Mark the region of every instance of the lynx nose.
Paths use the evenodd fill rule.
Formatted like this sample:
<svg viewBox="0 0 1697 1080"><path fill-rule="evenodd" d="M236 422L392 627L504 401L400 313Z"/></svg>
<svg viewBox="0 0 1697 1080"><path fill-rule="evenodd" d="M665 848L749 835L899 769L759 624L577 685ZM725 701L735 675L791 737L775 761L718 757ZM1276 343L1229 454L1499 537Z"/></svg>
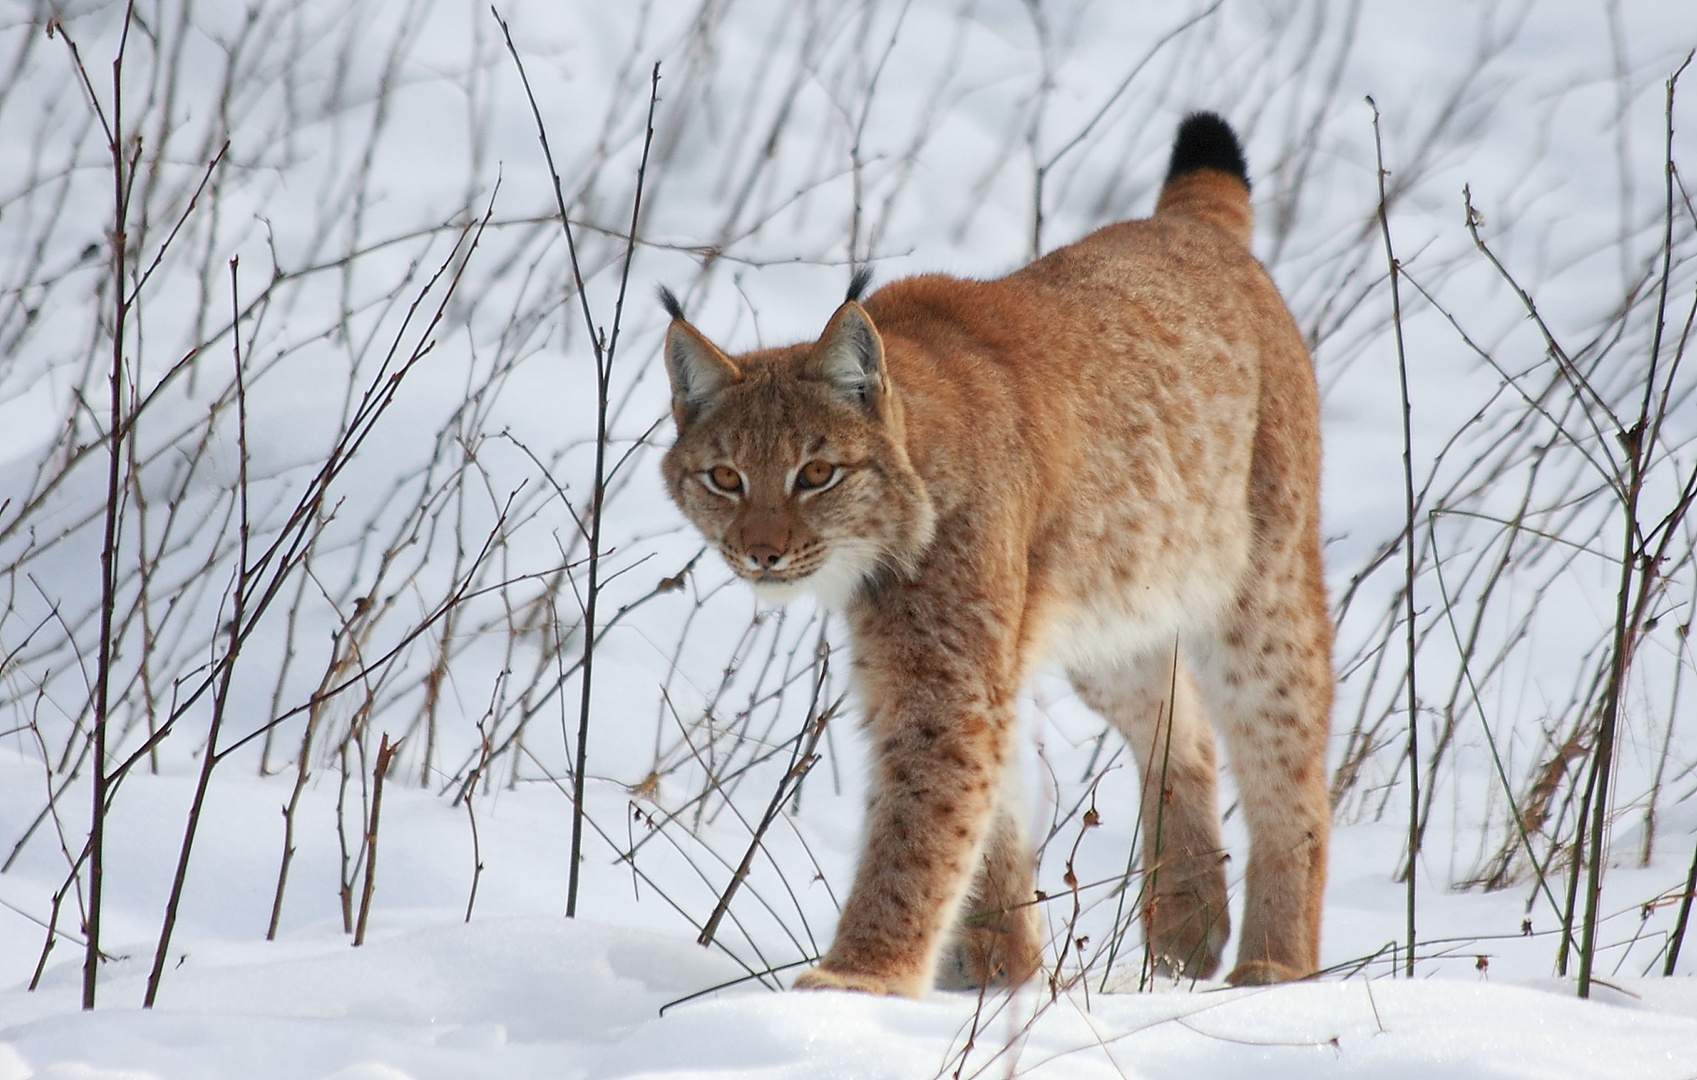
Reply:
<svg viewBox="0 0 1697 1080"><path fill-rule="evenodd" d="M758 569L767 570L775 569L784 558L786 553L778 548L767 544L757 544L749 547L745 553L746 558Z"/></svg>

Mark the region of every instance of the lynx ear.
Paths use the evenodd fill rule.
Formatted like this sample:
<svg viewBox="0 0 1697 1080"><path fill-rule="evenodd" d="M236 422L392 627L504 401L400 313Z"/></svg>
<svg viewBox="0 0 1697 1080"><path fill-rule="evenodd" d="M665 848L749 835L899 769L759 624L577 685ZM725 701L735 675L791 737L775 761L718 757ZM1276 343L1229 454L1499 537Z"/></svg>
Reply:
<svg viewBox="0 0 1697 1080"><path fill-rule="evenodd" d="M808 364L807 376L828 383L845 402L876 413L887 389L882 339L864 308L857 301L849 300L842 305L833 316L815 347Z"/></svg>
<svg viewBox="0 0 1697 1080"><path fill-rule="evenodd" d="M667 368L671 383L674 416L680 426L690 421L728 385L740 379L742 374L732 360L683 319L675 317L668 330L664 349Z"/></svg>

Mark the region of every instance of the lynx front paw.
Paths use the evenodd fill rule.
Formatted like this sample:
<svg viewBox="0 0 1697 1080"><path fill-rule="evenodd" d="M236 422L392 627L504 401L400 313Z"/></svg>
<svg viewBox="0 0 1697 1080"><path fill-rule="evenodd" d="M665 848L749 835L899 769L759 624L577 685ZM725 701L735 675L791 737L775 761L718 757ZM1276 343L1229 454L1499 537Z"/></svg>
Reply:
<svg viewBox="0 0 1697 1080"><path fill-rule="evenodd" d="M822 967L815 967L804 972L793 982L793 988L799 990L845 990L887 996L899 996L918 997L917 993L912 989L893 981L862 974L835 971Z"/></svg>

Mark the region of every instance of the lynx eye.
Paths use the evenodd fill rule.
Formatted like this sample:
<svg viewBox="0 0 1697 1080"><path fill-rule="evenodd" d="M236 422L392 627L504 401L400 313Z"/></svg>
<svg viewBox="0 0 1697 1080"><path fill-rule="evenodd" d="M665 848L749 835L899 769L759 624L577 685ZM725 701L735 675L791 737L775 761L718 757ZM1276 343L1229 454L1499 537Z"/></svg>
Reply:
<svg viewBox="0 0 1697 1080"><path fill-rule="evenodd" d="M736 469L725 465L718 465L708 471L707 476L712 486L717 490L728 493L736 493L742 490L743 484L741 476Z"/></svg>
<svg viewBox="0 0 1697 1080"><path fill-rule="evenodd" d="M816 459L806 463L798 473L795 483L797 490L809 490L821 488L830 482L836 474L836 467L828 462Z"/></svg>

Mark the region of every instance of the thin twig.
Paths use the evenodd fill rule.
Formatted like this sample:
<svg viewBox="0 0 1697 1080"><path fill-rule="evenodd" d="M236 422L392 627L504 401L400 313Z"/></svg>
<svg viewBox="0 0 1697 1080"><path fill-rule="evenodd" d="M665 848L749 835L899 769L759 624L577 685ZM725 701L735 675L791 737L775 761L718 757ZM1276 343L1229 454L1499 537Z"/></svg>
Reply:
<svg viewBox="0 0 1697 1080"><path fill-rule="evenodd" d="M569 260L594 356L597 388L597 426L595 462L588 525L588 570L583 599L583 651L581 664L579 721L573 764L572 832L566 907L567 917L575 917L579 885L586 777L586 747L591 710L594 650L597 642L596 609L600 591L601 535L606 486L610 377L622 321L623 306L636 247L641 200L654 133L654 116L658 101L660 64L653 65L642 157L637 170L631 220L610 338L598 331L589 306L580 263L563 194L562 183L551 152L542 116L508 25L492 5L491 11L501 28L509 52L521 76L553 184L560 221L567 240Z"/></svg>
<svg viewBox="0 0 1697 1080"><path fill-rule="evenodd" d="M383 733L374 769L369 822L364 836L365 858L361 899L353 943L356 948L363 945L374 892L381 804L384 781L394 758L404 740L390 744L387 733Z"/></svg>
<svg viewBox="0 0 1697 1080"><path fill-rule="evenodd" d="M767 830L792 792L797 788L818 759L815 751L826 726L834 712L834 707L819 711L818 706L828 673L828 655L821 655L819 673L814 685L813 700L801 733L794 739L790 763L777 785L765 811L735 872L720 897L697 939L697 944L705 947L711 945L719 924L743 881L747 876ZM821 651L825 647L821 639Z"/></svg>
<svg viewBox="0 0 1697 1080"><path fill-rule="evenodd" d="M1383 239L1389 277L1401 399L1405 493L1405 525L1403 543L1405 553L1404 618L1406 633L1406 707L1408 722L1407 755L1410 790L1410 812L1406 858L1406 977L1414 978L1416 934L1417 862L1420 849L1421 829L1418 736L1418 700L1416 686L1416 556L1414 531L1417 511L1412 461L1411 407L1399 285L1401 267L1394 251L1388 219L1380 114L1371 95L1366 100L1372 109L1377 171L1378 195L1377 216Z"/></svg>
<svg viewBox="0 0 1697 1080"><path fill-rule="evenodd" d="M82 1007L89 1010L95 1007L104 876L104 837L110 777L106 769L107 729L114 644L112 638L117 586L117 566L122 450L118 434L124 420L124 405L126 324L130 310L125 287L130 182L122 142L122 67L134 13L134 0L126 5L119 47L112 63L113 117L106 129L113 166L113 224L110 236L113 301L112 356L109 377L110 396L107 493L101 557L101 621L93 718L93 756L88 903L85 919L86 944L82 986ZM96 112L100 112L99 102L73 41L65 36Z"/></svg>
<svg viewBox="0 0 1697 1080"><path fill-rule="evenodd" d="M217 742L225 716L229 690L237 656L240 652L244 610L251 584L249 557L250 528L247 462L248 458L246 396L239 332L232 334L237 392L238 446L239 556L232 592L232 612L227 624L229 637L219 675L201 768L184 831L173 881L146 986L143 1007L151 1009L155 1003L178 912L192 850L213 771L219 760ZM232 307L239 310L239 259L229 260Z"/></svg>

